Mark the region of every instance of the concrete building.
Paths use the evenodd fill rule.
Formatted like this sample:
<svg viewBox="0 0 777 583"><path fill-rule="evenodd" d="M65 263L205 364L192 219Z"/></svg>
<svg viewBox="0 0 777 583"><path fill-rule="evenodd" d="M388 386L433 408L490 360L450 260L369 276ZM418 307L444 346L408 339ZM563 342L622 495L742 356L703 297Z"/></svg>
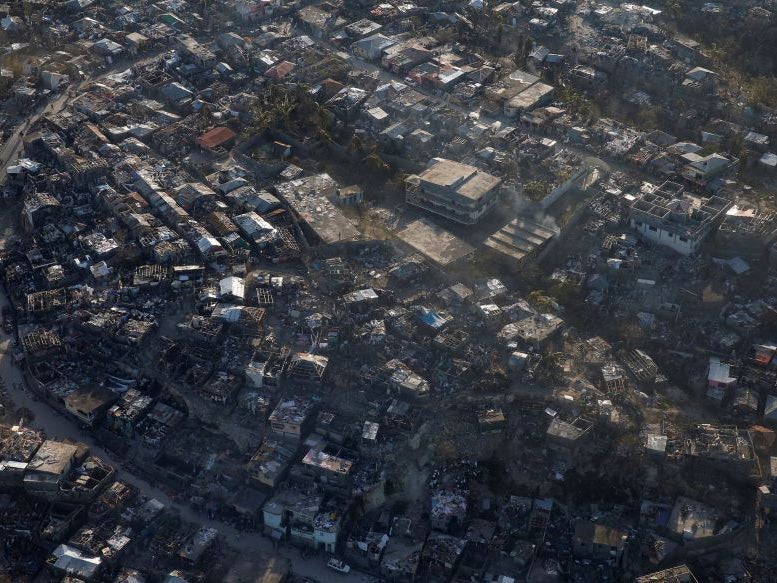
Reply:
<svg viewBox="0 0 777 583"><path fill-rule="evenodd" d="M265 531L270 537L276 540L288 538L295 544L329 552L334 552L341 529L342 513L337 508L325 506L321 495L292 490L286 490L275 495L263 507Z"/></svg>
<svg viewBox="0 0 777 583"><path fill-rule="evenodd" d="M82 424L91 427L101 420L110 407L118 400L118 395L114 392L103 387L96 386L86 389L77 389L65 397L64 402L66 410L78 420Z"/></svg>
<svg viewBox="0 0 777 583"><path fill-rule="evenodd" d="M544 225L525 218L516 218L495 232L484 242L484 246L490 249L510 265L517 266L528 260L541 254L542 252L559 233L559 229L554 226Z"/></svg>
<svg viewBox="0 0 777 583"><path fill-rule="evenodd" d="M407 203L424 209L456 222L464 224L475 224L485 214L495 206L502 180L473 166L441 158L434 158L425 171L418 175L411 175L406 181L407 193L406 197Z"/></svg>
<svg viewBox="0 0 777 583"><path fill-rule="evenodd" d="M296 452L296 448L278 440L266 439L248 463L247 468L249 478L261 485L274 489L284 477L289 466Z"/></svg>
<svg viewBox="0 0 777 583"><path fill-rule="evenodd" d="M430 512L432 528L441 531L446 531L453 525L462 525L466 517L467 509L467 499L463 492L456 490L441 489L432 494L430 502Z"/></svg>
<svg viewBox="0 0 777 583"><path fill-rule="evenodd" d="M252 211L232 217L234 222L248 241L262 248L277 237L277 230L257 213Z"/></svg>
<svg viewBox="0 0 777 583"><path fill-rule="evenodd" d="M734 388L737 383L737 378L731 374L731 365L722 361L717 357L710 357L708 371L708 388L719 388L724 389Z"/></svg>
<svg viewBox="0 0 777 583"><path fill-rule="evenodd" d="M74 547L65 544L61 544L53 550L51 555L47 558L46 563L47 568L53 573L57 575L66 575L76 577L80 580L89 581L95 580L102 566L103 562L101 558L84 552Z"/></svg>
<svg viewBox="0 0 777 583"><path fill-rule="evenodd" d="M714 509L700 502L684 497L679 497L676 502L673 508L670 516L668 525L671 530L685 539L690 540L712 536L715 534L715 523L717 519L717 514Z"/></svg>
<svg viewBox="0 0 777 583"><path fill-rule="evenodd" d="M689 430L684 441L683 453L687 456L695 471L708 473L712 475L720 473L726 474L734 480L748 480L752 477L760 477L760 467L753 443L752 436L748 430L740 430L736 425L722 425L698 424Z"/></svg>
<svg viewBox="0 0 777 583"><path fill-rule="evenodd" d="M383 366L388 375L387 382L388 387L395 391L404 397L415 399L423 398L429 395L431 388L428 381L413 371L401 361L397 359L392 359Z"/></svg>
<svg viewBox="0 0 777 583"><path fill-rule="evenodd" d="M299 352L293 354L289 360L287 375L288 379L298 384L316 386L320 386L323 380L328 364L328 358L322 355L314 354L303 352Z"/></svg>
<svg viewBox="0 0 777 583"><path fill-rule="evenodd" d="M397 44L395 40L379 33L360 39L351 44L351 49L355 54L364 59L372 61L377 60L381 57L385 50Z"/></svg>
<svg viewBox="0 0 777 583"><path fill-rule="evenodd" d="M707 236L714 231L721 222L731 204L729 200L718 196L703 198L686 193L681 185L666 181L659 187L643 190L642 196L632 205L629 215L630 224L646 240L667 247L684 255L695 253Z"/></svg>
<svg viewBox="0 0 777 583"><path fill-rule="evenodd" d="M627 535L625 531L585 520L577 520L573 541L573 553L577 557L604 561L619 560L623 553Z"/></svg>
<svg viewBox="0 0 777 583"><path fill-rule="evenodd" d="M56 496L59 487L75 464L78 447L74 445L51 440L47 440L40 447L34 457L30 462L24 478L24 489L33 494L38 494L46 496Z"/></svg>
<svg viewBox="0 0 777 583"><path fill-rule="evenodd" d="M419 253L435 267L442 271L467 262L474 256L475 248L449 231L422 217L410 223L401 231L397 235L399 239L414 251Z"/></svg>
<svg viewBox="0 0 777 583"><path fill-rule="evenodd" d="M331 452L314 448L309 450L302 460L301 464L302 474L314 480L324 490L332 493L348 497L351 492L353 461L338 456L338 450L333 448Z"/></svg>
<svg viewBox="0 0 777 583"><path fill-rule="evenodd" d="M314 407L313 401L300 397L291 397L281 401L270 415L269 420L272 431L277 435L295 440L300 440L308 428L312 421L312 414Z"/></svg>
<svg viewBox="0 0 777 583"><path fill-rule="evenodd" d="M549 426L546 432L546 444L549 450L559 457L572 461L575 456L581 441L589 432L593 426L591 422L582 418L578 418L571 422L564 421L558 417L554 417Z"/></svg>
<svg viewBox="0 0 777 583"><path fill-rule="evenodd" d="M624 372L619 366L612 364L608 364L601 368L603 389L609 394L620 394L628 387L628 380Z"/></svg>
<svg viewBox="0 0 777 583"><path fill-rule="evenodd" d="M342 206L358 205L364 201L364 191L359 185L352 185L339 189L338 195L338 203Z"/></svg>
<svg viewBox="0 0 777 583"><path fill-rule="evenodd" d="M753 259L760 259L765 256L769 248L777 238L777 221L772 213L762 211L754 207L749 207L733 205L726 213L725 217L715 237L716 248L715 252L716 256L731 257L741 256Z"/></svg>
<svg viewBox="0 0 777 583"><path fill-rule="evenodd" d="M540 81L540 78L525 71L515 69L507 77L489 86L485 92L483 105L486 110L493 113L503 111L506 116L513 117L542 105L552 100L554 95L554 88Z"/></svg>

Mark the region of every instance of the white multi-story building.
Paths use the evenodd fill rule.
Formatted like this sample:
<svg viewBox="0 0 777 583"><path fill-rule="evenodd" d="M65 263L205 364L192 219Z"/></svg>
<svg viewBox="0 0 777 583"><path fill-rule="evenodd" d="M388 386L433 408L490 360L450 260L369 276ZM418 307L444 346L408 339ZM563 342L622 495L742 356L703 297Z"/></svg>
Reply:
<svg viewBox="0 0 777 583"><path fill-rule="evenodd" d="M287 490L277 494L264 505L263 514L266 534L276 539L288 538L296 544L331 553L335 551L342 524L342 509L329 503L325 504L321 496L292 490Z"/></svg>
<svg viewBox="0 0 777 583"><path fill-rule="evenodd" d="M314 405L312 401L303 397L293 396L288 398L281 400L271 414L269 420L272 432L278 436L294 440L300 440L306 432L308 426L312 420Z"/></svg>
<svg viewBox="0 0 777 583"><path fill-rule="evenodd" d="M688 255L696 252L705 238L719 225L731 204L729 200L718 196L704 198L686 193L681 185L666 181L659 187L643 187L642 195L632 205L629 216L630 224L643 239L672 249L683 255Z"/></svg>

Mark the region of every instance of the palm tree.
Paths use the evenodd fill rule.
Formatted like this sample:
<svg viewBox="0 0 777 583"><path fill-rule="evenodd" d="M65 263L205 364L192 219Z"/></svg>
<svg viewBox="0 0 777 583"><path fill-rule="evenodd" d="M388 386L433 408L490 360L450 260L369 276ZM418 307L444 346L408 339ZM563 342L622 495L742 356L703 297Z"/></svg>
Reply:
<svg viewBox="0 0 777 583"><path fill-rule="evenodd" d="M538 366L537 371L538 377L552 383L559 383L562 379L564 354L560 352L549 352L543 356Z"/></svg>
<svg viewBox="0 0 777 583"><path fill-rule="evenodd" d="M270 112L262 106L257 106L253 108L253 121L250 127L250 133L260 133L272 126Z"/></svg>
<svg viewBox="0 0 777 583"><path fill-rule="evenodd" d="M524 40L524 43L521 50L522 58L525 61L528 56L533 48L534 42L532 38L527 36Z"/></svg>
<svg viewBox="0 0 777 583"><path fill-rule="evenodd" d="M328 130L330 125L330 114L328 110L324 107L318 103L314 101L313 104L314 113L314 117L313 122L317 128L321 129Z"/></svg>
<svg viewBox="0 0 777 583"><path fill-rule="evenodd" d="M677 0L666 0L666 8L668 13L674 20L678 20L682 18L683 14L682 6L680 4Z"/></svg>
<svg viewBox="0 0 777 583"><path fill-rule="evenodd" d="M552 299L543 292L539 290L534 290L528 294L527 299L529 302L531 304L541 311L550 311L552 308Z"/></svg>
<svg viewBox="0 0 777 583"><path fill-rule="evenodd" d="M354 134L347 148L348 152L358 152L360 153L364 151L364 145L361 139L358 134Z"/></svg>
<svg viewBox="0 0 777 583"><path fill-rule="evenodd" d="M334 140L330 133L324 128L318 128L316 135L317 138L326 145L334 143Z"/></svg>
<svg viewBox="0 0 777 583"><path fill-rule="evenodd" d="M296 108L296 104L288 93L281 94L273 104L273 111L275 122L281 122L284 128L289 129L291 122L291 115Z"/></svg>
<svg viewBox="0 0 777 583"><path fill-rule="evenodd" d="M373 146L371 152L365 157L363 161L367 163L372 169L387 174L390 172L390 168L386 162L381 158L378 152L377 146Z"/></svg>

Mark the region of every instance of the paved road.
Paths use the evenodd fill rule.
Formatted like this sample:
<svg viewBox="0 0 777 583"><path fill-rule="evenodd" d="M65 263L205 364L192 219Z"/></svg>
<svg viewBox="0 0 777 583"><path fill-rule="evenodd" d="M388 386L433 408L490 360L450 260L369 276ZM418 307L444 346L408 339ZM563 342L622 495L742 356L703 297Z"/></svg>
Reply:
<svg viewBox="0 0 777 583"><path fill-rule="evenodd" d="M68 93L61 93L54 101L41 103L34 111L14 132L6 141L0 149L0 175L4 180L6 168L17 159L22 150L23 134L27 132L42 115L50 113L58 113L65 107L68 97Z"/></svg>
<svg viewBox="0 0 777 583"><path fill-rule="evenodd" d="M259 551L269 554L276 553L273 541L258 533L239 532L229 524L209 518L204 514L177 503L165 492L132 473L115 456L95 442L91 434L81 430L69 419L32 395L25 387L20 371L12 361L12 338L0 331L0 373L7 391L17 406L29 409L35 416L30 426L46 431L47 437L58 439L66 438L88 444L91 452L116 468L119 479L134 485L143 494L157 499L180 514L183 519L199 525L217 529L226 539L229 545L243 552L254 552ZM277 554L291 560L293 571L297 574L325 581L339 580L350 581L362 581L368 578L365 574L355 571L348 575L337 574L326 567L327 554L304 558L298 549L286 546L279 549ZM7 297L0 290L0 306L8 305Z"/></svg>

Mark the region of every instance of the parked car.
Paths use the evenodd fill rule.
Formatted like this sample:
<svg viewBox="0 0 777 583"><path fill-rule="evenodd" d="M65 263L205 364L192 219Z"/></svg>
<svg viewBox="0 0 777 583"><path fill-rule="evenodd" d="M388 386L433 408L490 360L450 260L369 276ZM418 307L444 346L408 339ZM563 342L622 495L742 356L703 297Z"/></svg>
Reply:
<svg viewBox="0 0 777 583"><path fill-rule="evenodd" d="M350 573L351 567L342 561L336 558L332 558L328 561L327 566L331 569L345 574Z"/></svg>

